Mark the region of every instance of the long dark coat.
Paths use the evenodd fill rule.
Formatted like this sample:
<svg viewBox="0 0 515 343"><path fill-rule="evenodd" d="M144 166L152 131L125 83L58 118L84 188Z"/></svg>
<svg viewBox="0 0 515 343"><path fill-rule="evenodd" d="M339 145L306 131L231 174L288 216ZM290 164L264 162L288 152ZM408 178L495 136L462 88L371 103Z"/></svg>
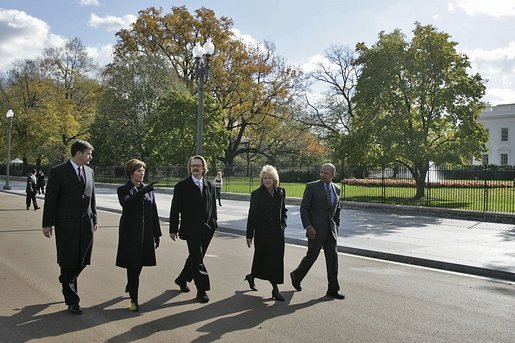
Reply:
<svg viewBox="0 0 515 343"><path fill-rule="evenodd" d="M279 187L275 188L273 195L268 192L265 186L262 186L251 193L250 207L248 217L246 238L254 238L254 245L255 249L251 271L254 277L267 280L274 284L282 284L284 281L284 253L285 247L284 234L284 230L286 226L287 212L285 205L285 190Z"/></svg>
<svg viewBox="0 0 515 343"><path fill-rule="evenodd" d="M161 232L154 192L143 193L142 188L146 185L142 184L138 189L130 180L128 183L118 188L117 191L119 201L122 208L122 214L119 226L119 238L116 265L124 268L156 265L156 258L154 244L154 237L161 237Z"/></svg>
<svg viewBox="0 0 515 343"><path fill-rule="evenodd" d="M57 252L57 261L61 268L78 268L90 264L93 241L93 225L97 223L94 184L94 172L89 166L83 166L86 178L86 185L82 184L70 161L54 167L50 170L44 206L42 227L54 226Z"/></svg>
<svg viewBox="0 0 515 343"><path fill-rule="evenodd" d="M204 239L212 237L218 226L217 221L217 210L215 188L214 184L204 177L202 195L191 176L180 181L175 185L170 212L170 233L178 233L180 238L184 240L195 239Z"/></svg>

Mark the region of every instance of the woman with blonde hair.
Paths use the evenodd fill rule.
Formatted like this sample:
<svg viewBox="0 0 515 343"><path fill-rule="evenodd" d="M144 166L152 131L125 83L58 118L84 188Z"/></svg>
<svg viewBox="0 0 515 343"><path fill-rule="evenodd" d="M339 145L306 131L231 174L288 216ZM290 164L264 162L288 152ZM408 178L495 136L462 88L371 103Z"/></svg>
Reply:
<svg viewBox="0 0 515 343"><path fill-rule="evenodd" d="M251 289L256 291L254 280L256 278L267 280L272 284L272 298L278 301L285 301L280 293L277 285L284 283L284 252L285 248L284 231L286 224L285 190L279 186L279 176L276 168L270 165L265 165L262 169L259 175L261 183L260 187L251 193L250 205L247 224L246 239L248 247L251 248L253 239L255 248L252 265L251 273L245 276L245 280L248 282Z"/></svg>

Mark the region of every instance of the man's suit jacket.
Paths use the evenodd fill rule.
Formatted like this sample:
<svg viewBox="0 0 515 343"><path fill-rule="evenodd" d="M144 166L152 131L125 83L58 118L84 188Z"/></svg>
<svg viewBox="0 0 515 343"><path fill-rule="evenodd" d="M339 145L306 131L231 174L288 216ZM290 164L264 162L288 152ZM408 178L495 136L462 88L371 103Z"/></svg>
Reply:
<svg viewBox="0 0 515 343"><path fill-rule="evenodd" d="M42 227L54 226L57 250L57 261L62 268L78 268L90 263L93 240L93 225L97 223L94 184L94 172L90 167L84 166L86 181L84 186L80 180L70 161L54 167L50 170L45 198Z"/></svg>
<svg viewBox="0 0 515 343"><path fill-rule="evenodd" d="M170 215L170 233L179 233L179 237L184 240L193 239L202 239L212 236L217 227L217 209L215 188L213 184L204 177L202 195L199 188L194 182L191 176L175 184L171 206Z"/></svg>
<svg viewBox="0 0 515 343"><path fill-rule="evenodd" d="M304 228L312 226L317 230L317 237L324 240L330 233L337 240L338 230L340 222L340 187L337 185L331 182L330 186L335 196L334 202L331 206L327 198L323 180L318 180L307 184L305 189L300 208L301 218Z"/></svg>
<svg viewBox="0 0 515 343"><path fill-rule="evenodd" d="M34 174L29 174L27 178L26 187L26 194L28 195L32 195L36 193L37 193L37 191L36 184L37 180Z"/></svg>

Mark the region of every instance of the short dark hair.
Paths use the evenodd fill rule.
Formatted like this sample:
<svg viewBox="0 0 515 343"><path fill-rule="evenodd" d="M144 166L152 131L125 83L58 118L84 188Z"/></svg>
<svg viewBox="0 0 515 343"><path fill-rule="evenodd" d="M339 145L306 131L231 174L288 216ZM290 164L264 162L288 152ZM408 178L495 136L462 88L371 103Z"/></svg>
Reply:
<svg viewBox="0 0 515 343"><path fill-rule="evenodd" d="M71 149L71 154L72 158L78 151L83 152L84 152L91 149L92 150L93 150L93 146L88 142L83 140L77 140L72 144Z"/></svg>

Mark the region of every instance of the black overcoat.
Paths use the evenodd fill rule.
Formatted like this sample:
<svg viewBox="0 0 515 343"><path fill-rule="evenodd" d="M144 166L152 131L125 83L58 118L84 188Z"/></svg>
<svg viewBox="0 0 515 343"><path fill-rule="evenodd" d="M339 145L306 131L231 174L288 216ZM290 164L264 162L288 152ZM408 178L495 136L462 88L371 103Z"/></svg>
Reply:
<svg viewBox="0 0 515 343"><path fill-rule="evenodd" d="M70 161L54 167L50 170L45 198L42 227L54 226L57 252L57 261L61 268L78 268L90 264L93 241L93 225L97 223L94 186L94 171L89 167L84 165L84 170L87 184L83 185Z"/></svg>
<svg viewBox="0 0 515 343"><path fill-rule="evenodd" d="M204 177L202 195L198 187L191 176L180 181L175 185L170 212L170 233L178 233L180 238L184 240L195 239L205 239L211 237L214 233L218 226L217 221L217 210L215 188L214 184Z"/></svg>
<svg viewBox="0 0 515 343"><path fill-rule="evenodd" d="M120 186L117 190L118 197L122 210L122 215L120 219L118 248L116 260L116 266L125 268L156 265L156 258L154 244L154 237L161 237L161 232L154 191L143 193L142 188L146 185L142 184L138 189L130 180L126 185Z"/></svg>
<svg viewBox="0 0 515 343"><path fill-rule="evenodd" d="M284 264L284 252L285 248L284 235L284 230L286 226L287 212L285 205L285 189L278 187L274 189L273 195L269 193L264 185L252 192L248 217L246 237L254 239L254 244L255 250L252 265L252 274L257 278L268 280L272 283L277 284L283 284Z"/></svg>

